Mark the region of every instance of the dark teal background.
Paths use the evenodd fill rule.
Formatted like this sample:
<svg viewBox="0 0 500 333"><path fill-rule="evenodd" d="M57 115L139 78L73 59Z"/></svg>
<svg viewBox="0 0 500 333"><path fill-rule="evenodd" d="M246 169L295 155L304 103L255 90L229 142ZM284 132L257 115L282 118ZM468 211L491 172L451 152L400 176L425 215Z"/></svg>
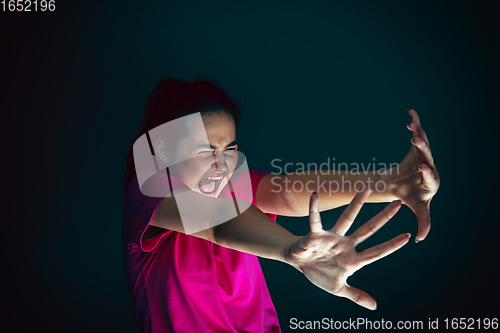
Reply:
<svg viewBox="0 0 500 333"><path fill-rule="evenodd" d="M454 318L498 318L499 277L498 144L500 50L498 20L500 13L498 2L346 1L257 1L241 3L234 1L56 1L56 12L0 13L1 43L0 82L3 167L2 231L1 326L15 325L15 332L138 332L123 272L121 245L122 184L127 150L142 120L145 102L158 81L167 77L191 80L203 76L217 80L243 109L237 138L251 168L272 172L271 160L278 158L290 163L323 163L330 157L345 163L400 162L411 147L407 107L416 109L428 136L442 184L431 205L432 228L426 240L415 245L416 217L406 206L380 231L363 245L363 249L405 232L412 232L412 241L394 254L360 270L348 282L372 295L378 302L378 309L372 312L318 289L296 270L281 263L261 259L264 274L284 332L289 332L289 318L304 320L367 318L371 320L420 320ZM299 236L308 233L308 219L278 217L278 223ZM357 227L380 211L385 204L366 204L354 225ZM342 209L322 213L325 228L333 226Z"/></svg>

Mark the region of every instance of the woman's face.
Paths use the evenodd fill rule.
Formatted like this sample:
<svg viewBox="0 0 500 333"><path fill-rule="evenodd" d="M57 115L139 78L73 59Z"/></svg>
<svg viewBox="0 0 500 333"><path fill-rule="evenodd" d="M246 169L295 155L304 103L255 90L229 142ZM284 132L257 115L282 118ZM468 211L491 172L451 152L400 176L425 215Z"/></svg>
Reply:
<svg viewBox="0 0 500 333"><path fill-rule="evenodd" d="M181 180L193 190L202 194L213 197L218 197L220 193L229 180L236 166L238 157L235 128L235 124L232 116L225 112L211 112L202 115L203 124L205 129L205 133L201 130L194 130L189 133L189 136L179 142L177 153L177 159L183 161L174 165L170 169L171 173Z"/></svg>

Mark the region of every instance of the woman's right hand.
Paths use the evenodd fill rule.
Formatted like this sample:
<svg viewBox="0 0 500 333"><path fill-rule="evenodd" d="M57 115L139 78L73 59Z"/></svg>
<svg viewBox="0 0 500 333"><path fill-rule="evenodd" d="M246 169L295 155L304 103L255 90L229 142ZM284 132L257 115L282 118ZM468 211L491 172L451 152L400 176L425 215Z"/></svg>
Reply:
<svg viewBox="0 0 500 333"><path fill-rule="evenodd" d="M349 236L345 235L372 190L366 185L363 190L357 193L355 197L344 211L333 228L329 230L323 230L319 212L319 197L315 192L311 195L309 209L310 231L308 235L300 239L289 248L285 260L301 271L315 285L334 295L350 299L359 305L372 310L377 308L376 302L368 293L347 285L347 278L362 267L390 254L398 249L408 242L410 234L403 234L396 237L391 240L360 252L355 251L357 246L373 234L395 215L401 206L400 200L393 201L382 211L363 225Z"/></svg>

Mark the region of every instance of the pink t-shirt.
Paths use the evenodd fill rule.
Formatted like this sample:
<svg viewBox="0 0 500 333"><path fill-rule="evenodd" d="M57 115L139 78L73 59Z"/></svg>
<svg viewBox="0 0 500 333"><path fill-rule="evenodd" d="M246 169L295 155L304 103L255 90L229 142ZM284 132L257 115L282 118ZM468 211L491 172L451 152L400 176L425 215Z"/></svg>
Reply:
<svg viewBox="0 0 500 333"><path fill-rule="evenodd" d="M226 248L203 239L167 229L161 234L143 242L142 236L162 198L149 197L141 194L136 176L129 183L124 195L122 238L123 242L124 260L127 281L132 298L135 315L141 329L145 332L163 333L170 332L281 332L276 311L273 305L257 256ZM236 198L242 199L254 204L257 185L267 173L250 170L253 197L249 191L234 189ZM276 215L267 214L275 222Z"/></svg>

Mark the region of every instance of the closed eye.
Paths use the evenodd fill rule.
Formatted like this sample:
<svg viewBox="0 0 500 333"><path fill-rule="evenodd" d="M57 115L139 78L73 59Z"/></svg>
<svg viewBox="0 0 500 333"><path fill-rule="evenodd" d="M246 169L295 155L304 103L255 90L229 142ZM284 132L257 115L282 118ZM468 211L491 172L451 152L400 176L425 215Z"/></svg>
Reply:
<svg viewBox="0 0 500 333"><path fill-rule="evenodd" d="M215 149L211 149L213 150L204 150L197 153L197 155L206 154L213 154ZM225 150L237 150L237 145L233 145L235 146L227 147L226 146Z"/></svg>
<svg viewBox="0 0 500 333"><path fill-rule="evenodd" d="M210 150L204 150L206 151L201 151L197 153L197 155L204 154L211 154L214 152Z"/></svg>

